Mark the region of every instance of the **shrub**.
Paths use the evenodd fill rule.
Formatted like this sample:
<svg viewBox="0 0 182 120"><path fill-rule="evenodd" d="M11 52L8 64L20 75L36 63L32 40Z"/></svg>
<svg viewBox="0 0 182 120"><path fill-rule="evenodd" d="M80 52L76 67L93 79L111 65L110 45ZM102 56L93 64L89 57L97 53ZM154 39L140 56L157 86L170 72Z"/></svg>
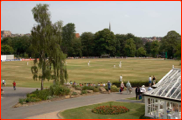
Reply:
<svg viewBox="0 0 182 120"><path fill-rule="evenodd" d="M82 90L82 87L78 86L75 86L75 89L78 90Z"/></svg>
<svg viewBox="0 0 182 120"><path fill-rule="evenodd" d="M22 103L26 102L26 99L22 98L20 98L19 101L19 103L24 104Z"/></svg>
<svg viewBox="0 0 182 120"><path fill-rule="evenodd" d="M92 108L92 112L99 114L110 115L114 115L128 112L129 110L129 109L123 106L113 106L109 105L111 106L100 106L93 109Z"/></svg>
<svg viewBox="0 0 182 120"><path fill-rule="evenodd" d="M95 88L92 86L85 86L81 89L84 90L93 90Z"/></svg>
<svg viewBox="0 0 182 120"><path fill-rule="evenodd" d="M52 96L47 96L47 98L45 99L49 100L53 98Z"/></svg>
<svg viewBox="0 0 182 120"><path fill-rule="evenodd" d="M132 86L133 87L137 87L137 86L141 87L143 85L148 86L149 85L148 81L130 81L130 82ZM112 84L118 86L116 87L120 87L121 82L113 82ZM126 85L126 83L128 82L124 82L125 87Z"/></svg>
<svg viewBox="0 0 182 120"><path fill-rule="evenodd" d="M46 100L48 98L46 97L50 95L50 93L49 89L43 89L45 90L40 90L38 93L37 97L43 100Z"/></svg>
<svg viewBox="0 0 182 120"><path fill-rule="evenodd" d="M37 97L36 94L29 94L29 96L30 98Z"/></svg>
<svg viewBox="0 0 182 120"><path fill-rule="evenodd" d="M72 95L77 95L77 93L75 92L73 92Z"/></svg>
<svg viewBox="0 0 182 120"><path fill-rule="evenodd" d="M111 87L111 92L119 92L119 90L120 88L115 87Z"/></svg>
<svg viewBox="0 0 182 120"><path fill-rule="evenodd" d="M86 90L82 90L81 94L87 94L87 91Z"/></svg>
<svg viewBox="0 0 182 120"><path fill-rule="evenodd" d="M54 85L50 87L50 95L68 95L70 93L70 89L66 87L58 85Z"/></svg>
<svg viewBox="0 0 182 120"><path fill-rule="evenodd" d="M93 92L99 92L99 88L96 88L96 86L93 90Z"/></svg>

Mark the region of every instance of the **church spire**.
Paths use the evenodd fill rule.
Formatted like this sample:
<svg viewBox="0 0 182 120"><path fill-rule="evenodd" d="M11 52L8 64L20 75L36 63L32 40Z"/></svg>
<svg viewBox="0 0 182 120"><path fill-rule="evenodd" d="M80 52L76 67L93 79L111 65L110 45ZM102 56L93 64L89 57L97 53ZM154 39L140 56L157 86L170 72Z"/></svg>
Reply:
<svg viewBox="0 0 182 120"><path fill-rule="evenodd" d="M111 25L109 21L109 29L111 32Z"/></svg>

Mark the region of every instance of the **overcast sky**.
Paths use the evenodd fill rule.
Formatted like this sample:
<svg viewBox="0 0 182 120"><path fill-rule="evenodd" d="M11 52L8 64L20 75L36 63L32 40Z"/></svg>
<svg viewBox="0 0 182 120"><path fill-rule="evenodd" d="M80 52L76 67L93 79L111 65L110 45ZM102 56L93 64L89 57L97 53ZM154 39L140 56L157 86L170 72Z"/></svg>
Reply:
<svg viewBox="0 0 182 120"><path fill-rule="evenodd" d="M11 2L1 1L1 30L10 30L14 34L16 33L21 34L30 33L32 28L36 23L33 18L32 11L31 13L32 8L36 6L36 4L41 3L45 3L50 5L49 9L51 13L51 19L53 23L57 21L62 20L64 26L68 23L74 23L76 27L76 32L81 34L84 32L90 32L94 33L105 28L109 28L109 21L111 24L111 30L116 34L124 34L131 33L139 37L160 36L165 36L169 30L174 30L180 34L181 34L181 2L150 2L148 1L144 2L136 1L138 2L129 1L131 2L119 1L109 1L111 2L103 1L105 2L93 1L76 2L70 1L58 1L54 2L26 1L22 2L18 1L14 2L10 1Z"/></svg>

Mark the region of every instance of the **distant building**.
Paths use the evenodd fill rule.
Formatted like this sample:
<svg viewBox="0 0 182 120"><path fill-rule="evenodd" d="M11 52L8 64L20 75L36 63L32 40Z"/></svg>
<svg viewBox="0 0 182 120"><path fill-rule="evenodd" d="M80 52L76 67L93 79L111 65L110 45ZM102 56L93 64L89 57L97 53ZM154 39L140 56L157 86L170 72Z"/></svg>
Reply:
<svg viewBox="0 0 182 120"><path fill-rule="evenodd" d="M10 31L6 31L5 30L1 31L1 39L8 37L11 37L12 33Z"/></svg>
<svg viewBox="0 0 182 120"><path fill-rule="evenodd" d="M76 33L75 36L77 38L81 37L80 36L79 33Z"/></svg>

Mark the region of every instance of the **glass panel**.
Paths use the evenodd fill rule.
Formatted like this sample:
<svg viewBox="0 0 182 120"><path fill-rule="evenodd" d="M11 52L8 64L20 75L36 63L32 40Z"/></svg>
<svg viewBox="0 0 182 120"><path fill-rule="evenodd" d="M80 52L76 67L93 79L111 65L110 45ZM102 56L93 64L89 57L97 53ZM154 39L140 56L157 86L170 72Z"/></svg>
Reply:
<svg viewBox="0 0 182 120"><path fill-rule="evenodd" d="M177 98L178 99L182 100L181 99L181 93L180 93Z"/></svg>
<svg viewBox="0 0 182 120"><path fill-rule="evenodd" d="M181 89L180 89L176 90L176 91L172 96L172 98L176 98L177 96L181 91Z"/></svg>

